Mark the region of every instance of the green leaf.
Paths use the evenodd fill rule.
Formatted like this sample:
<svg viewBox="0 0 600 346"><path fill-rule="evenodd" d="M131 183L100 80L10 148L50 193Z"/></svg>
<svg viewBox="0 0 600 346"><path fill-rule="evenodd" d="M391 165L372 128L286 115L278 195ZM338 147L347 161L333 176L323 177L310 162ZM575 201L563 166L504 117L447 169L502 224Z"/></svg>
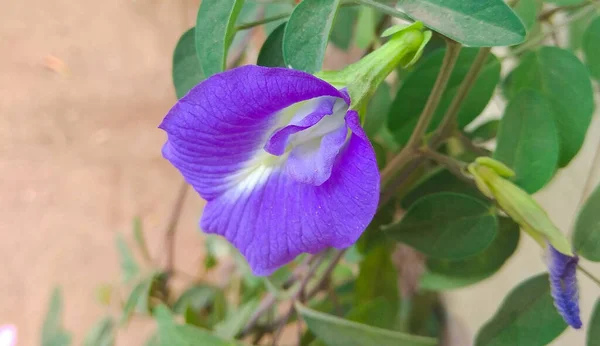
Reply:
<svg viewBox="0 0 600 346"><path fill-rule="evenodd" d="M273 2L271 3L267 3L265 7L265 18L268 18L280 15L285 14L291 13L294 7L294 4L290 2L286 2L282 3ZM274 21L265 24L265 33L268 37L277 27L284 23L288 21L286 18Z"/></svg>
<svg viewBox="0 0 600 346"><path fill-rule="evenodd" d="M434 52L417 66L414 71L407 76L397 93L388 115L388 127L393 134L398 144L403 145L407 142L418 120L435 82L443 60L445 49L441 49ZM463 128L476 118L485 108L489 102L500 79L500 64L497 58L491 55L486 62L481 72L463 103L458 115L459 127ZM433 131L440 123L446 111L472 64L478 52L477 49L464 48L460 54L440 103L436 110L428 131Z"/></svg>
<svg viewBox="0 0 600 346"><path fill-rule="evenodd" d="M344 7L339 9L334 21L330 35L330 39L333 44L342 50L346 50L349 48L353 38L354 28L358 18L358 9L355 7Z"/></svg>
<svg viewBox="0 0 600 346"><path fill-rule="evenodd" d="M536 51L531 52L523 57L518 67L513 70L507 80L506 91L509 99L514 98L518 92L524 89L533 89L541 92L551 103L556 126L558 131L560 146L559 167L565 167L577 153L582 145L593 114L594 106L592 85L586 68L575 55L568 51L557 47L543 47Z"/></svg>
<svg viewBox="0 0 600 346"><path fill-rule="evenodd" d="M382 328L386 329L390 329L394 324L397 312L397 304L392 304L384 297L380 296L369 302L362 302L359 304L355 304L353 308L346 314L346 319L353 322L364 324L369 326Z"/></svg>
<svg viewBox="0 0 600 346"><path fill-rule="evenodd" d="M241 346L242 344L232 341L225 340L216 336L205 330L188 325L177 325L167 307L163 305L159 305L154 310L154 315L158 324L158 335L159 341L158 345L163 346L202 346L206 345L215 346Z"/></svg>
<svg viewBox="0 0 600 346"><path fill-rule="evenodd" d="M244 4L244 0L202 0L197 17L195 35L196 52L205 78L225 70L228 50L236 32L235 25L238 16Z"/></svg>
<svg viewBox="0 0 600 346"><path fill-rule="evenodd" d="M437 340L430 338L416 336L369 326L362 324L346 320L330 315L318 312L305 307L296 303L296 309L302 317L311 331L328 346L363 346L367 345L388 346L416 346L437 345Z"/></svg>
<svg viewBox="0 0 600 346"><path fill-rule="evenodd" d="M559 152L558 136L554 120L550 115L552 110L550 101L538 91L525 89L512 98L506 108L505 113L501 121L497 141L497 147L493 157L502 162L514 170L516 174L515 183L526 191L531 194L539 190L551 180L557 168Z"/></svg>
<svg viewBox="0 0 600 346"><path fill-rule="evenodd" d="M497 229L497 220L490 207L481 201L466 195L451 193L439 193L424 197L411 206L402 219L397 223L385 228L386 233L396 240L407 244L433 258L448 259L461 259L479 253L489 246L495 237Z"/></svg>
<svg viewBox="0 0 600 346"><path fill-rule="evenodd" d="M258 298L256 298L240 306L237 310L229 312L228 316L214 327L214 331L216 335L226 339L232 338L241 331L252 315L258 306L260 302Z"/></svg>
<svg viewBox="0 0 600 346"><path fill-rule="evenodd" d="M541 274L527 280L512 290L504 300L501 306L494 316L479 330L474 346L540 346L547 345L565 330L567 326L556 310L550 292L549 278L547 274Z"/></svg>
<svg viewBox="0 0 600 346"><path fill-rule="evenodd" d="M203 284L199 284L191 287L182 293L173 306L173 311L180 314L185 312L187 307L191 307L194 311L198 311L210 305L215 298L218 289L212 286L207 285Z"/></svg>
<svg viewBox="0 0 600 346"><path fill-rule="evenodd" d="M62 294L60 288L55 288L53 291L48 309L43 323L41 337L41 346L67 346L71 345L71 335L62 328L62 305L63 307Z"/></svg>
<svg viewBox="0 0 600 346"><path fill-rule="evenodd" d="M481 125L466 135L475 142L486 142L496 137L499 128L500 120L496 119L493 119Z"/></svg>
<svg viewBox="0 0 600 346"><path fill-rule="evenodd" d="M285 62L283 56L283 52L282 48L283 38L286 23L284 22L274 30L272 32L266 40L261 49L257 60L257 64L261 66L272 67L285 67Z"/></svg>
<svg viewBox="0 0 600 346"><path fill-rule="evenodd" d="M432 258L428 259L426 264L427 270L421 278L420 285L420 289L437 290L444 290L462 287L478 282L489 277L500 269L503 265L512 255L516 249L520 238L519 226L513 221L507 218L499 218L498 232L492 243L485 250L480 253L470 257L455 261L441 260Z"/></svg>
<svg viewBox="0 0 600 346"><path fill-rule="evenodd" d="M359 268L359 274L356 280L355 303L357 306L376 299L382 297L393 307L397 308L399 294L397 284L398 273L392 263L390 247L385 244L370 250L360 263Z"/></svg>
<svg viewBox="0 0 600 346"><path fill-rule="evenodd" d="M106 316L99 321L97 323L90 331L87 335L84 342L84 346L110 346L114 345L116 333L115 328L115 323L114 319L110 316Z"/></svg>
<svg viewBox="0 0 600 346"><path fill-rule="evenodd" d="M374 137L379 131L385 123L386 116L389 111L392 102L390 85L383 81L377 89L368 104L367 111L363 127L369 137Z"/></svg>
<svg viewBox="0 0 600 346"><path fill-rule="evenodd" d="M145 313L149 313L149 301L154 282L159 278L160 273L154 273L136 284L130 293L122 309L122 315L120 323L123 324L129 320L134 311L137 311Z"/></svg>
<svg viewBox="0 0 600 346"><path fill-rule="evenodd" d="M585 59L587 65L591 76L596 79L600 79L600 16L591 23L585 32L583 38L582 46Z"/></svg>
<svg viewBox="0 0 600 346"><path fill-rule="evenodd" d="M358 19L357 21L355 39L357 47L361 49L366 49L376 37L376 29L378 17L378 13L372 8L363 6L359 11Z"/></svg>
<svg viewBox="0 0 600 346"><path fill-rule="evenodd" d="M182 35L179 40L174 51L173 58L172 73L173 85L174 83L177 98L181 98L187 94L189 90L202 81L204 77L196 51L195 44L194 28L191 28Z"/></svg>
<svg viewBox="0 0 600 346"><path fill-rule="evenodd" d="M598 299L595 304L593 310L591 318L589 324L587 328L587 341L586 346L597 346L600 339L600 299Z"/></svg>
<svg viewBox="0 0 600 346"><path fill-rule="evenodd" d="M430 28L467 46L480 47L507 46L518 44L524 41L526 34L526 30L518 16L501 0L401 0L397 2L399 8L416 21L421 21Z"/></svg>
<svg viewBox="0 0 600 346"><path fill-rule="evenodd" d="M117 248L119 254L121 271L123 282L128 283L133 279L139 274L140 270L139 266L135 260L130 248L128 246L121 234L117 234L116 242Z"/></svg>
<svg viewBox="0 0 600 346"><path fill-rule="evenodd" d="M592 9L585 14L585 16L569 22L568 30L569 38L567 43L569 48L573 51L575 51L582 47L584 34L587 29L592 21L599 17L600 9ZM573 11L569 14L572 15L577 12Z"/></svg>
<svg viewBox="0 0 600 346"><path fill-rule="evenodd" d="M580 210L576 222L573 237L573 245L576 253L591 261L600 262L600 184L588 198L583 206Z"/></svg>
<svg viewBox="0 0 600 346"><path fill-rule="evenodd" d="M407 209L420 199L426 196L442 192L449 192L467 195L480 200L483 202L488 203L488 199L480 193L478 189L472 185L458 178L446 169L438 169L429 174L416 184L414 188L402 199L401 206L405 209Z"/></svg>
<svg viewBox="0 0 600 346"><path fill-rule="evenodd" d="M340 0L304 0L296 6L289 19L284 33L283 44L283 54L287 66L298 70L302 70L311 73L321 70L322 65L329 36Z"/></svg>
<svg viewBox="0 0 600 346"><path fill-rule="evenodd" d="M143 230L142 221L139 217L135 217L133 221L133 236L138 249L146 261L150 261L151 257L148 249L147 244ZM195 59L195 54L194 57Z"/></svg>
<svg viewBox="0 0 600 346"><path fill-rule="evenodd" d="M542 4L541 0L520 0L514 8L514 12L519 16L528 32L536 23L538 14L541 9Z"/></svg>
<svg viewBox="0 0 600 346"><path fill-rule="evenodd" d="M577 5L585 2L588 0L545 0L545 2L554 4L560 6L566 6Z"/></svg>

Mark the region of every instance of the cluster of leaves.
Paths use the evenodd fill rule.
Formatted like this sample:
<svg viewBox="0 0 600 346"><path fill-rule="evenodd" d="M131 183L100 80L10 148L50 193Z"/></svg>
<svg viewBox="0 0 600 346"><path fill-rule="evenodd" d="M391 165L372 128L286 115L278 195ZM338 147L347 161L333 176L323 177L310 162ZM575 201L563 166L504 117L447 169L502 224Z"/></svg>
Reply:
<svg viewBox="0 0 600 346"><path fill-rule="evenodd" d="M204 272L210 272L224 256L237 258L237 269L221 287L196 279L179 295L170 292L169 280L174 273L155 268L143 270L122 238L117 239L124 282L129 289L120 320L104 317L86 338L86 345L113 345L117 326L124 325L136 312L153 316L157 322L157 332L146 345L257 345L267 334L276 342L283 325L302 319L305 323L298 345L356 346L363 345L436 345L443 335L446 315L439 293L475 284L495 274L514 253L520 240L519 226L478 190L460 166L478 156L491 156L516 171L515 183L530 194L546 186L560 169L568 165L582 147L594 111L593 82L600 75L600 3L593 0L520 0L507 4L501 0L401 0L396 3L372 0L317 0L258 2L238 0L202 0L195 27L182 34L173 55L173 78L177 96L181 97L202 80L241 63L252 30L260 27L267 36L255 63L265 66L294 68L312 73L320 72L328 44L347 51L352 47L368 52L383 43L379 35L392 18L422 22L435 33L420 61L410 70L400 70L377 89L366 110L364 127L375 147L381 169L408 145L427 107L449 54L446 43L464 45L453 66L421 140L434 149L436 155L411 157L416 164L395 174L396 183L386 187L379 212L359 242L344 254L330 252L311 258L302 256L267 279L254 277L236 253L217 239L208 238ZM542 273L522 282L507 294L497 312L477 334L475 345L547 345L568 327L553 306L547 275ZM600 263L600 187L581 208L573 234L574 251L587 260ZM424 272L412 286L392 260L397 243L408 245L424 257ZM57 322L60 314L60 294L55 293L43 332L43 345L70 345L70 339ZM589 321L589 346L600 337L600 301ZM493 100L506 104L502 115L491 120L482 114ZM141 257L151 263L139 223L133 232ZM554 32L567 28L570 40L546 45ZM292 300L296 306L280 319L281 304ZM496 56L488 47L509 47L503 56ZM298 276L307 272L311 275L300 283ZM559 24L554 24L559 14L566 18ZM401 291L402 285L416 288ZM431 141L443 134L441 142Z"/></svg>

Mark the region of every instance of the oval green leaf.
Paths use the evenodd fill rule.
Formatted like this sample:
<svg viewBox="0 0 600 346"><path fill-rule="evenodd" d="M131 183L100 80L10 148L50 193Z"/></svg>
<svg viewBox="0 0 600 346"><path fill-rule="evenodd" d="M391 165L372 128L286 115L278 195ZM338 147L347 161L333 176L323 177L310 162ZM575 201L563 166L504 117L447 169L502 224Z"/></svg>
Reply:
<svg viewBox="0 0 600 346"><path fill-rule="evenodd" d="M358 9L355 7L343 7L338 10L330 35L330 41L337 47L343 50L347 50L350 46L354 33L354 28L358 18Z"/></svg>
<svg viewBox="0 0 600 346"><path fill-rule="evenodd" d="M203 0L199 8L197 17L195 33L196 52L205 78L225 70L228 50L236 31L235 24L238 16L244 4L244 0Z"/></svg>
<svg viewBox="0 0 600 346"><path fill-rule="evenodd" d="M511 291L504 300L501 306L494 316L481 328L476 337L475 346L540 346L547 345L564 331L568 327L556 310L550 292L549 278L547 274L540 274L525 281Z"/></svg>
<svg viewBox="0 0 600 346"><path fill-rule="evenodd" d="M514 8L515 13L520 17L525 27L529 31L533 27L537 20L538 14L542 6L542 2L539 0L520 0Z"/></svg>
<svg viewBox="0 0 600 346"><path fill-rule="evenodd" d="M195 39L193 27L180 36L173 54L173 68L172 72L173 80L173 84L175 87L175 93L178 99L186 95L190 90L204 79L204 75L200 66L200 62L196 53Z"/></svg>
<svg viewBox="0 0 600 346"><path fill-rule="evenodd" d="M577 217L573 238L573 245L576 253L591 261L600 262L600 184L586 201L579 213Z"/></svg>
<svg viewBox="0 0 600 346"><path fill-rule="evenodd" d="M595 303L590 321L587 328L587 338L586 336L587 341L586 346L597 346L600 342L600 299Z"/></svg>
<svg viewBox="0 0 600 346"><path fill-rule="evenodd" d="M444 290L462 287L479 282L489 277L500 269L503 265L512 255L516 249L520 238L520 232L519 227L513 220L506 218L499 218L499 223L498 232L492 243L485 250L478 254L458 261L453 261L434 259L428 259L426 264L427 270L420 280L420 288L432 290Z"/></svg>
<svg viewBox="0 0 600 346"><path fill-rule="evenodd" d="M283 52L282 48L283 38L286 23L284 22L274 29L265 42L261 48L257 61L257 65L269 67L285 67L285 62L283 56Z"/></svg>
<svg viewBox="0 0 600 346"><path fill-rule="evenodd" d="M520 91L524 89L533 89L542 93L551 103L560 145L559 166L563 167L567 165L580 149L582 145L591 120L594 108L593 91L590 79L586 68L575 55L568 51L557 47L543 47L538 50L530 53L523 57L518 67L512 71L507 80L506 92L510 100Z"/></svg>
<svg viewBox="0 0 600 346"><path fill-rule="evenodd" d="M294 69L301 70L311 73L321 70L329 37L340 0L303 0L293 11L289 19L285 29L283 41L283 54L287 66Z"/></svg>
<svg viewBox="0 0 600 346"><path fill-rule="evenodd" d="M508 104L501 122L497 139L497 147L493 157L516 171L515 183L531 194L539 190L551 180L557 168L559 152L558 136L554 120L552 116L552 106L545 96L534 90L527 89L518 93Z"/></svg>
<svg viewBox="0 0 600 346"><path fill-rule="evenodd" d="M437 345L437 340L432 338L416 336L365 325L340 318L312 310L296 303L296 309L302 317L311 331L322 341L328 346L363 346L367 345L388 346L432 346Z"/></svg>
<svg viewBox="0 0 600 346"><path fill-rule="evenodd" d="M416 21L421 21L427 26L434 30L467 46L480 47L507 46L518 44L525 40L526 30L519 18L503 0L399 0L398 6Z"/></svg>
<svg viewBox="0 0 600 346"><path fill-rule="evenodd" d="M495 119L489 121L482 124L475 129L468 133L466 135L475 142L486 142L497 136L498 128L501 120Z"/></svg>
<svg viewBox="0 0 600 346"><path fill-rule="evenodd" d="M582 46L585 59L587 65L591 76L596 79L600 79L600 16L591 23L585 32L583 38Z"/></svg>
<svg viewBox="0 0 600 346"><path fill-rule="evenodd" d="M385 228L387 235L411 246L430 257L435 258L456 260L475 255L488 247L495 238L497 229L497 220L490 207L483 202L469 196L452 193L439 193L424 197L413 204L401 220L397 223Z"/></svg>
<svg viewBox="0 0 600 346"><path fill-rule="evenodd" d="M437 77L443 61L445 50L441 49L434 52L418 65L413 72L407 76L398 91L388 114L388 127L400 146L406 144L418 120ZM463 128L476 118L485 108L489 102L500 79L500 64L497 58L491 55L488 59L461 107L458 117L459 126ZM477 55L479 49L463 49L454 68L447 87L437 108L428 131L433 131L440 123L446 111Z"/></svg>

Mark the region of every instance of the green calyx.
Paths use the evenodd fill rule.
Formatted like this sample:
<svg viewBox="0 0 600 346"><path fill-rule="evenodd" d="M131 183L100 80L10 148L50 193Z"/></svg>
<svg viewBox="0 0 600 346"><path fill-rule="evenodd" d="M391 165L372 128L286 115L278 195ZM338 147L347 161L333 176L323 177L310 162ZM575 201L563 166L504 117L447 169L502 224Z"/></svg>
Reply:
<svg viewBox="0 0 600 346"><path fill-rule="evenodd" d="M514 176L514 172L509 168L500 162L486 157L482 157L477 159L467 167L473 177L479 190L488 197L494 199L503 210L509 216L520 225L522 229L535 239L542 247L546 247L546 242L549 242L555 249L564 254L569 256L573 256L572 247L568 239L554 224L550 219L546 212L529 194L505 178Z"/></svg>
<svg viewBox="0 0 600 346"><path fill-rule="evenodd" d="M378 87L393 70L399 65L407 67L415 63L422 54L424 48L431 38L432 33L426 30L420 21L407 26L395 26L390 28L383 33L382 37L389 37L388 41L378 49L374 51L357 62L339 71L322 71L315 74L315 76L322 79L339 88L347 88L352 101L350 108L358 111L362 118L367 103Z"/></svg>

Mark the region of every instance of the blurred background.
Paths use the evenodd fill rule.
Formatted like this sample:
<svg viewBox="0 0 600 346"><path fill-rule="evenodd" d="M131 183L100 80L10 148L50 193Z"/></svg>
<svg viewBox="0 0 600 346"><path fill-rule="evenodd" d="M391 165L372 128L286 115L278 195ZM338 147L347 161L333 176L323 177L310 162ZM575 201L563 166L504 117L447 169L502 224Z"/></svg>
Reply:
<svg viewBox="0 0 600 346"><path fill-rule="evenodd" d="M98 288L118 280L119 268L115 239L117 233L130 232L133 217L140 216L151 248L158 253L164 244L164 231L181 182L178 172L163 159L160 150L166 136L156 127L176 100L171 81L172 52L180 35L194 24L199 0L106 0L102 1L40 0L3 1L0 5L0 188L0 324L15 323L19 331L19 345L39 345L39 332L53 286L61 285L65 299L64 322L66 329L74 333L74 345L80 345L88 328L109 309L98 303ZM539 248L524 236L519 251L497 275L475 286L447 294L447 301L453 314L451 321L456 345L469 345L473 333L494 313L508 291L525 278L545 270ZM584 147L576 160L559 174L550 185L536 196L562 230L570 230L580 200L600 179L600 164L596 155L600 144L600 119L596 114ZM203 238L196 225L204 203L198 195L189 192L185 200L177 238L176 264L193 274L203 261ZM153 327L152 322L138 319L118 335L118 345L141 345ZM582 316L589 316L598 289L583 275L580 279L582 293ZM567 330L554 345L584 345L585 331ZM330 67L341 66L349 59L332 49L329 53ZM587 265L596 273L600 273L600 266Z"/></svg>

